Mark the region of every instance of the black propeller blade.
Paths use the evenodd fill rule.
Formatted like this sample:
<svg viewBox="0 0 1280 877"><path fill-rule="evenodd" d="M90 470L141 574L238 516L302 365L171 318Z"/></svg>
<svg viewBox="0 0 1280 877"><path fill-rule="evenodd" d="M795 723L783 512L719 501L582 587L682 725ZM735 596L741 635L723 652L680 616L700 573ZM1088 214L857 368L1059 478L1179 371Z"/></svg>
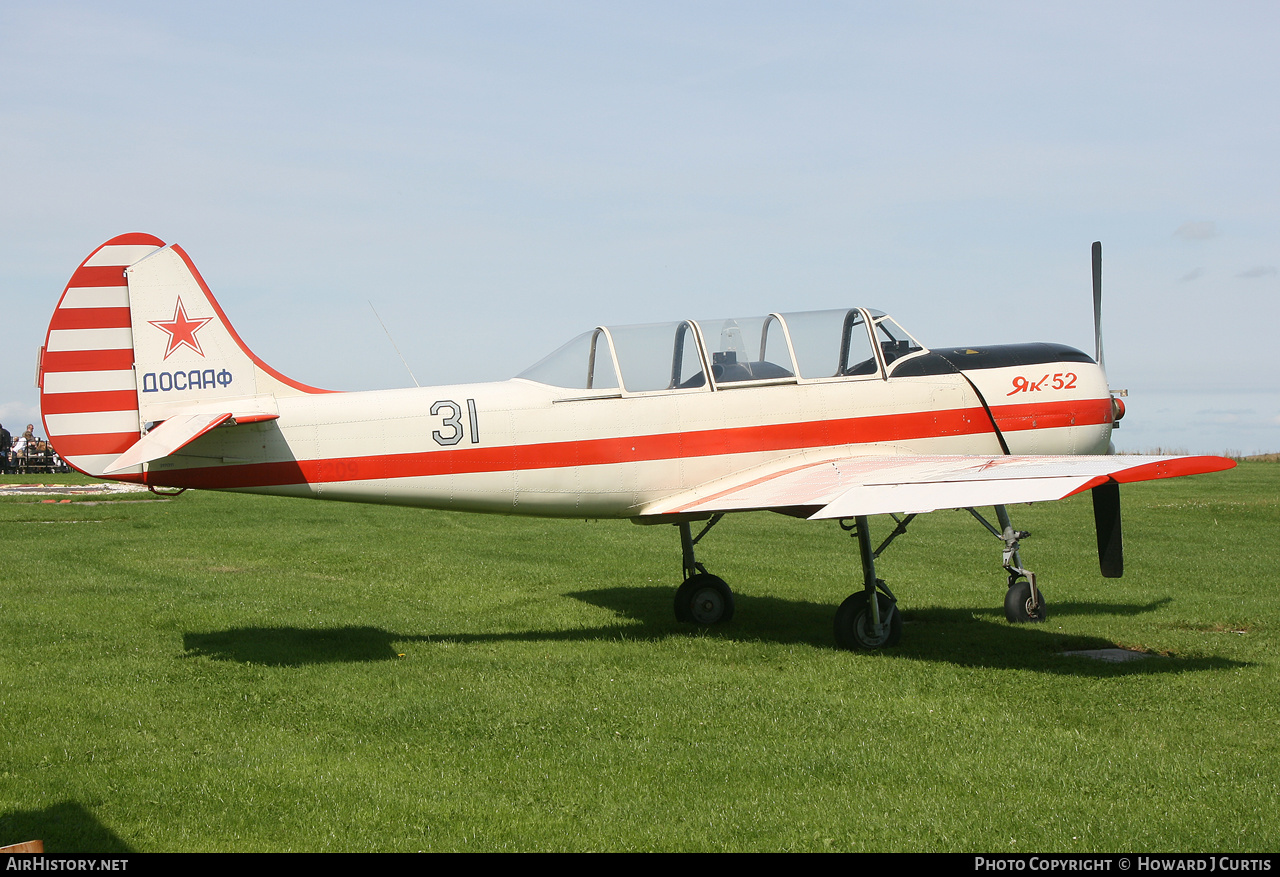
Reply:
<svg viewBox="0 0 1280 877"><path fill-rule="evenodd" d="M1096 361L1105 370L1101 322L1102 276L1102 247L1100 242L1093 242L1092 249L1093 301L1094 307L1095 339Z"/></svg>
<svg viewBox="0 0 1280 877"><path fill-rule="evenodd" d="M1120 578L1123 574L1123 553L1119 483L1109 482L1092 488L1100 573L1107 578Z"/></svg>
<svg viewBox="0 0 1280 877"><path fill-rule="evenodd" d="M1109 578L1120 578L1123 574L1123 550L1119 483L1109 482L1092 488L1099 563L1102 576ZM1092 244L1092 265L1096 360L1105 372L1101 323L1102 277L1102 249L1100 241Z"/></svg>

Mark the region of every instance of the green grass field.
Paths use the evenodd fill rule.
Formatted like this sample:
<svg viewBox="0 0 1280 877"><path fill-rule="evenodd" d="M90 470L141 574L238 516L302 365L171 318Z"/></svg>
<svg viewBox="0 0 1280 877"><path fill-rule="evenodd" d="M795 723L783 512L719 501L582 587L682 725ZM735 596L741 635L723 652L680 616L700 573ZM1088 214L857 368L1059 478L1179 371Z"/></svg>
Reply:
<svg viewBox="0 0 1280 877"><path fill-rule="evenodd" d="M1016 526L1034 532L1022 548L1050 603L1047 624L1014 628L1003 620L1000 544L962 511L923 515L879 564L905 611L903 645L877 654L834 650L831 618L842 599L861 585L856 543L837 527L766 514L730 516L699 545L699 559L736 588L737 617L727 626L698 631L675 623L670 605L681 564L676 530L611 522L529 520L195 492L168 501L43 504L24 496L0 500L0 845L42 837L48 851L347 850L656 850L1263 851L1280 849L1280 674L1276 534L1280 532L1280 464L1246 463L1227 473L1125 487L1126 577L1105 581L1097 573L1089 498L1011 509ZM1060 653L1121 645L1153 656L1116 665ZM873 519L877 544L889 519Z"/></svg>

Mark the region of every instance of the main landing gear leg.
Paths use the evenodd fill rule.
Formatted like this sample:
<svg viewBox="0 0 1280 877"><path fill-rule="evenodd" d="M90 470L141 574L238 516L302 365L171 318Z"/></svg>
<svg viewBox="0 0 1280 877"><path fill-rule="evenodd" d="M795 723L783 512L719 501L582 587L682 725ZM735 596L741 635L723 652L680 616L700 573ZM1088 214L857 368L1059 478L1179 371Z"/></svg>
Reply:
<svg viewBox="0 0 1280 877"><path fill-rule="evenodd" d="M874 562L878 552L872 550L867 516L857 516L853 530L858 543L864 577L864 589L848 597L839 608L835 617L834 629L836 643L839 648L851 650L866 650L894 646L899 642L902 630L902 620L895 598L884 582L876 577Z"/></svg>
<svg viewBox="0 0 1280 877"><path fill-rule="evenodd" d="M1004 602L1005 616L1010 623L1036 623L1045 621L1047 617L1046 605L1042 594L1037 586L1035 573L1022 567L1019 548L1020 540L1030 537L1030 532L1014 530L1005 505L998 505L994 507L1000 527L999 531L971 508L971 514L1005 543L1001 562L1008 575L1008 588Z"/></svg>
<svg viewBox="0 0 1280 877"><path fill-rule="evenodd" d="M686 522L678 524L681 538L684 582L675 593L674 608L677 621L702 625L709 625L731 621L734 613L734 601L732 592L724 580L707 572L701 563L695 560L694 546L723 516L718 514L712 517L697 537L692 537L690 524Z"/></svg>

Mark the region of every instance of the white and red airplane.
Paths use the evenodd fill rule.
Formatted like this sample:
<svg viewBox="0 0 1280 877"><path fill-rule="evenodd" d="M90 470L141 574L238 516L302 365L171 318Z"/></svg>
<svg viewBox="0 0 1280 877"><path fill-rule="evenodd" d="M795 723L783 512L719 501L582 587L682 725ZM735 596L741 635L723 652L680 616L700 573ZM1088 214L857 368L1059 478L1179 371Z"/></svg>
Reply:
<svg viewBox="0 0 1280 877"><path fill-rule="evenodd" d="M727 511L770 510L811 519L853 520L861 556L864 584L835 613L836 644L846 649L893 646L902 634L897 600L875 573L875 557L919 512L965 507L1002 541L1008 581L1005 609L1009 621L1043 621L1046 608L1033 574L1020 566L1019 541L1005 506L1093 492L1102 575L1122 574L1119 483L1225 470L1235 464L1222 457L1110 456L1110 434L1125 408L1108 388L1098 336L1097 361L1071 347L1043 343L929 350L881 312L861 308L591 329L508 381L363 392L327 392L290 380L263 363L242 343L185 251L147 234L118 235L95 250L74 273L52 317L39 365L42 414L47 435L66 462L88 475L169 488L199 488L506 514L622 519L679 526L685 577L674 598L677 618L700 625L726 621L734 614L733 592L694 559L694 545ZM905 513L884 545L872 550L868 516ZM1100 245L1094 244L1095 321L1100 310ZM998 527L972 510L994 505ZM695 539L690 524L708 521Z"/></svg>

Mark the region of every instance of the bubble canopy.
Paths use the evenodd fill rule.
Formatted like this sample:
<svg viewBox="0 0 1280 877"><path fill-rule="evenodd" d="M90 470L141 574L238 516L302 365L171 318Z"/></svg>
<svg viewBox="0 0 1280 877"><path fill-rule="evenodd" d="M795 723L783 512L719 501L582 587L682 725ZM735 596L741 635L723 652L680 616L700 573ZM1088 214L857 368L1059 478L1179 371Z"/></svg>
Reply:
<svg viewBox="0 0 1280 877"><path fill-rule="evenodd" d="M695 320L625 326L597 327L576 337L516 377L561 388L595 391L607 395L684 391L695 392L765 384L877 378L888 377L897 362L927 351L882 311L850 308L729 319Z"/></svg>

